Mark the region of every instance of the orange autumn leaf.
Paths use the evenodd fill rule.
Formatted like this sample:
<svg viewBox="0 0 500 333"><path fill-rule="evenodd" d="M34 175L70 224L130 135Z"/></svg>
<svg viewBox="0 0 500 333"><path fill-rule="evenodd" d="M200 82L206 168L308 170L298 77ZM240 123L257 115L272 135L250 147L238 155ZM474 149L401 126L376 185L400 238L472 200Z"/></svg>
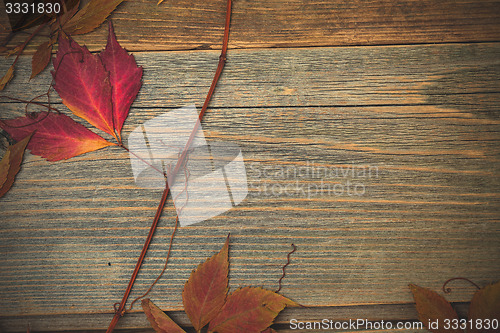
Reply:
<svg viewBox="0 0 500 333"><path fill-rule="evenodd" d="M486 320L490 321L496 319L500 321L500 282L491 284L477 291L473 297L470 304L468 318L472 323L476 323L476 320L481 320L482 323L486 324ZM473 324L468 333L476 333L483 332L477 325ZM494 332L492 331L484 330L484 332ZM485 324L482 328L486 328Z"/></svg>
<svg viewBox="0 0 500 333"><path fill-rule="evenodd" d="M0 197L6 194L12 186L14 182L16 176L20 169L25 149L31 137L31 134L13 145L9 146L4 156L0 162Z"/></svg>
<svg viewBox="0 0 500 333"><path fill-rule="evenodd" d="M216 317L210 323L208 332L227 333L239 332L252 333L260 333L271 325L276 316L287 306L300 306L297 303L275 292L258 287L244 287L236 290L228 296L226 302Z"/></svg>
<svg viewBox="0 0 500 333"><path fill-rule="evenodd" d="M229 236L228 236L224 245L218 254L216 254L197 267L197 269L193 270L189 278L184 287L182 295L185 311L197 332L213 319L224 304L228 289L228 281L229 263L228 258Z"/></svg>
<svg viewBox="0 0 500 333"><path fill-rule="evenodd" d="M141 302L144 311L146 315L154 330L158 333L185 333L185 331L180 327L166 314L159 308L149 299L143 299Z"/></svg>
<svg viewBox="0 0 500 333"><path fill-rule="evenodd" d="M91 0L70 19L66 23L63 28L64 31L70 34L84 34L89 32L101 25L104 21L118 5L125 0Z"/></svg>
<svg viewBox="0 0 500 333"><path fill-rule="evenodd" d="M449 302L440 295L429 289L410 284L409 287L412 292L416 304L416 308L419 316L419 319L429 331L436 333L450 333L457 332L463 333L462 330L445 329L443 324L446 318L447 320L459 319L457 314ZM437 329L432 329L428 327L429 321L435 321L438 320L439 326Z"/></svg>
<svg viewBox="0 0 500 333"><path fill-rule="evenodd" d="M49 41L43 43L38 46L37 49L32 58L32 73L30 79L31 79L38 75L42 71L46 68L50 61L53 45L51 44L49 39Z"/></svg>
<svg viewBox="0 0 500 333"><path fill-rule="evenodd" d="M32 154L40 156L50 161L56 161L70 158L82 154L100 149L114 144L106 140L64 114L42 112L33 117L25 116L13 119L0 121L0 127L7 131L16 141L20 140L32 133L34 133L27 147Z"/></svg>

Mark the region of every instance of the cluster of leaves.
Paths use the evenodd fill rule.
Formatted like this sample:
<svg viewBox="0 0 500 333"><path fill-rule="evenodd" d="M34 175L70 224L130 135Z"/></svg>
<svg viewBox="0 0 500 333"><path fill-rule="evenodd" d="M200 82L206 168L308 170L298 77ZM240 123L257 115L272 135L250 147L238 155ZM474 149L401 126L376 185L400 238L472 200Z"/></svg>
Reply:
<svg viewBox="0 0 500 333"><path fill-rule="evenodd" d="M429 331L436 333L464 333L463 329L445 329L444 325L445 319L450 320L459 320L458 315L449 302L443 297L434 291L410 283L409 287L413 295L420 321L424 324ZM475 326L476 320L485 320L500 319L500 281L480 289L474 294L469 307L468 318L472 323L468 328L467 333L478 333L483 332L480 326ZM440 324L438 328L429 327L428 323L437 321ZM488 331L493 333L493 330Z"/></svg>
<svg viewBox="0 0 500 333"><path fill-rule="evenodd" d="M52 49L58 40L58 36L62 34L75 35L88 33L100 26L111 13L123 0L90 0L86 5L79 9L80 0L69 0L63 3L63 10L59 15L45 16L36 22L42 27L48 25L50 29L50 34L37 48L32 58L32 73L30 79L39 74L48 64L50 60ZM14 69L17 61L26 46L31 40L41 29L36 29L24 42L10 49L5 46L0 46L0 52L4 52L9 56L17 53L16 59L4 75L0 80L0 90L3 90L6 85L14 77ZM45 19L50 20L45 23ZM8 38L4 43L8 42Z"/></svg>
<svg viewBox="0 0 500 333"><path fill-rule="evenodd" d="M25 148L30 149L32 154L38 155L50 161L62 160L109 146L122 146L121 132L132 103L137 95L142 83L142 67L137 66L135 58L118 44L111 22L109 22L109 33L106 48L99 54L91 54L85 46L81 46L68 36L60 34L58 52L53 61L55 70L52 71L54 87L62 99L63 103L77 116L87 121L97 128L109 134L116 139L116 143L109 141L63 113L47 111L36 113L30 113L14 119L0 120L0 127L8 133L18 143L9 147L0 164L0 197L10 189L21 164Z"/></svg>
<svg viewBox="0 0 500 333"><path fill-rule="evenodd" d="M31 113L18 118L0 121L0 127L10 134L14 140L19 141L28 135L33 134L27 147L33 154L41 156L50 161L56 161L69 158L105 147L114 145L122 146L121 133L124 122L128 115L130 107L141 87L142 67L138 67L133 56L128 54L126 50L118 44L110 21L108 41L105 49L99 54L91 54L85 46L81 46L69 37L63 35L59 35L59 48L56 56L53 61L55 69L52 73L54 81L54 88L61 97L63 102L74 114L115 138L117 142L111 142L77 122L65 114L46 111L35 114Z"/></svg>
<svg viewBox="0 0 500 333"><path fill-rule="evenodd" d="M275 292L259 287L247 287L239 288L228 295L228 284L229 262L228 254L229 244L229 235L224 245L220 251L193 270L185 286L182 294L184 309L197 333L208 325L207 332L230 333L238 332L257 333L270 333L275 332L270 326L278 314L287 306L300 306L297 303ZM149 299L144 299L141 304L147 317L155 331L161 333L181 333L185 331L179 326Z"/></svg>

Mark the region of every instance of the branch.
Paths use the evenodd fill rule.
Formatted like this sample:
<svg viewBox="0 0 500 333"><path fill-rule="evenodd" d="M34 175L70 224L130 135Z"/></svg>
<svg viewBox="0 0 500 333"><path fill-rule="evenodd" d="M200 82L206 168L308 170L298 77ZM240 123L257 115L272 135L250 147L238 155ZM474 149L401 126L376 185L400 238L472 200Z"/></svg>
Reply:
<svg viewBox="0 0 500 333"><path fill-rule="evenodd" d="M227 6L225 28L222 49L218 65L213 80L202 108L199 114L199 120L196 124L177 163L172 173L168 175L171 179L171 182L175 181L175 177L187 155L188 149L192 143L196 133L199 128L202 119L208 106L216 86L225 64L228 44L230 20L231 14L231 0L227 0ZM116 309L115 314L106 332L111 333L114 329L119 320L125 313L125 306L135 281L156 229L169 193L169 189L168 182L166 182L166 186L164 190L153 221L144 245L135 267L128 285L118 308Z"/></svg>

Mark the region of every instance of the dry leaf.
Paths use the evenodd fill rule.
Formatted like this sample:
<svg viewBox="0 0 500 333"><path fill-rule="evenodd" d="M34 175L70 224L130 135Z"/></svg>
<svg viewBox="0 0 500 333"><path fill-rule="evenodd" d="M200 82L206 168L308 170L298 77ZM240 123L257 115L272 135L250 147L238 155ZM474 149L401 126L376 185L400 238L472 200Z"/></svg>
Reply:
<svg viewBox="0 0 500 333"><path fill-rule="evenodd" d="M275 317L287 306L300 306L297 303L275 292L258 287L244 287L236 290L228 296L226 302L218 314L210 323L209 328L209 332L226 333L242 332L249 333L260 333L271 325Z"/></svg>
<svg viewBox="0 0 500 333"><path fill-rule="evenodd" d="M1 161L0 162L0 192L3 188L3 184L4 185L7 179L9 170L10 168L10 150L7 150L4 155Z"/></svg>
<svg viewBox="0 0 500 333"><path fill-rule="evenodd" d="M228 236L224 245L220 252L199 265L191 274L184 287L182 295L185 311L197 332L213 319L224 304L228 289L228 281L229 263L228 258L229 236Z"/></svg>
<svg viewBox="0 0 500 333"><path fill-rule="evenodd" d="M419 319L429 331L436 333L448 333L457 332L464 333L460 330L444 329L444 320L446 319L450 320L459 319L457 314L449 302L440 295L429 289L420 287L411 283L409 287L412 292L416 304L416 308L419 315ZM432 329L428 327L429 321L435 321L438 320L439 326L437 329Z"/></svg>
<svg viewBox="0 0 500 333"><path fill-rule="evenodd" d="M77 1L72 1L74 2L72 7L67 7L66 12L59 16L59 19L54 21L51 25L51 31L54 33L58 31L61 26L63 26L64 27L67 22L72 18L79 9L80 0L75 0Z"/></svg>
<svg viewBox="0 0 500 333"><path fill-rule="evenodd" d="M91 0L66 23L63 27L64 31L70 34L84 34L89 32L101 25L104 21L119 4L125 0Z"/></svg>
<svg viewBox="0 0 500 333"><path fill-rule="evenodd" d="M14 119L0 121L0 127L6 131L17 141L34 132L34 133L27 147L34 154L45 158L50 161L56 161L69 158L116 144L106 141L106 140L64 114L41 112L32 118L24 116Z"/></svg>
<svg viewBox="0 0 500 333"><path fill-rule="evenodd" d="M10 66L6 73L0 81L0 91L2 91L10 80L13 78L14 70L14 64Z"/></svg>
<svg viewBox="0 0 500 333"><path fill-rule="evenodd" d="M275 330L270 327L265 330L260 333L277 333Z"/></svg>
<svg viewBox="0 0 500 333"><path fill-rule="evenodd" d="M470 333L489 332L495 331L491 329L489 331L480 329L475 324L478 319L482 320L482 327L486 328L486 320L490 320L496 319L500 321L500 282L489 285L477 291L473 297L470 304L468 317L469 321L472 321L472 326L468 332Z"/></svg>
<svg viewBox="0 0 500 333"><path fill-rule="evenodd" d="M92 55L85 46L78 45L74 40L65 38L61 35L59 38L59 48L56 57L53 62L54 70L52 74L55 82L54 87L65 104L75 115L84 119L96 127L116 137L113 124L112 89L110 82L109 75L101 61L97 55Z"/></svg>
<svg viewBox="0 0 500 333"><path fill-rule="evenodd" d="M44 70L50 61L53 45L51 44L49 39L49 41L43 43L38 46L37 49L32 58L32 72L30 80L40 73L40 72Z"/></svg>
<svg viewBox="0 0 500 333"><path fill-rule="evenodd" d="M15 144L8 147L7 151L3 158L0 162L0 197L7 193L13 184L16 176L20 169L25 149L29 141L30 141L31 135L26 136L26 137Z"/></svg>
<svg viewBox="0 0 500 333"><path fill-rule="evenodd" d="M146 315L154 330L158 333L185 333L185 331L180 327L166 314L152 302L148 299L143 299L141 302L144 311Z"/></svg>
<svg viewBox="0 0 500 333"><path fill-rule="evenodd" d="M99 56L106 69L110 74L110 80L112 88L113 116L114 127L119 136L121 132L124 122L128 115L130 107L137 95L141 87L141 80L143 71L142 68L137 66L134 56L128 54L126 50L120 46L116 39L112 24L110 19L109 26L108 42L105 49Z"/></svg>

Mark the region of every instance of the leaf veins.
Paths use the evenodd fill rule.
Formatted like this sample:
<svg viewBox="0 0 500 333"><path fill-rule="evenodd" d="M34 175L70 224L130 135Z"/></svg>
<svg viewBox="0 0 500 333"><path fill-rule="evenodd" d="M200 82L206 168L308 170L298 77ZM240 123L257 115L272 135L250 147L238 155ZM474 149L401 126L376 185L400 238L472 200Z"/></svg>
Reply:
<svg viewBox="0 0 500 333"><path fill-rule="evenodd" d="M34 133L27 147L33 154L41 156L50 161L56 161L70 158L82 154L100 149L114 144L106 140L64 114L41 112L34 119L25 116L13 119L0 121L0 127L7 131L17 142L32 133Z"/></svg>
<svg viewBox="0 0 500 333"><path fill-rule="evenodd" d="M228 236L224 245L220 252L199 265L191 274L184 287L182 295L185 311L192 323L195 329L198 331L211 321L215 317L225 301L228 288L228 281L229 263L228 258L229 236Z"/></svg>

